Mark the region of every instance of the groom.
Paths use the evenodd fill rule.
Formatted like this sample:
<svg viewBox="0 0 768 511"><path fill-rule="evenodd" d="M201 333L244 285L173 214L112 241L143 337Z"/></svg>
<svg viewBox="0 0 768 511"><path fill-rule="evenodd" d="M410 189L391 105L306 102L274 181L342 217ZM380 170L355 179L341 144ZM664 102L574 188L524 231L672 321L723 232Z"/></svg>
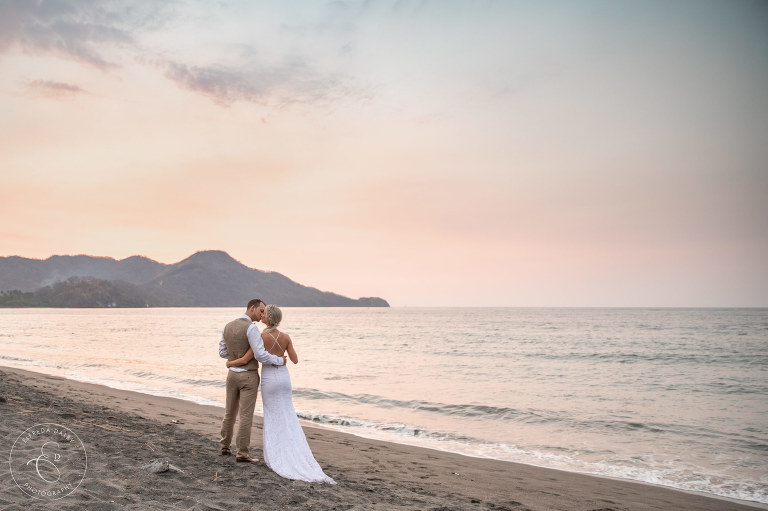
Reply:
<svg viewBox="0 0 768 511"><path fill-rule="evenodd" d="M219 355L232 361L243 356L249 348L253 349L254 358L243 366L229 368L226 384L226 395L225 414L222 422L220 446L222 455L231 455L231 447L235 418L239 411L239 425L236 440L236 462L257 462L258 459L249 457L249 449L253 414L260 380L258 370L258 362L274 365L285 365L285 359L266 352L258 327L253 322L261 320L266 306L260 298L248 301L245 314L230 322L224 327L219 345Z"/></svg>

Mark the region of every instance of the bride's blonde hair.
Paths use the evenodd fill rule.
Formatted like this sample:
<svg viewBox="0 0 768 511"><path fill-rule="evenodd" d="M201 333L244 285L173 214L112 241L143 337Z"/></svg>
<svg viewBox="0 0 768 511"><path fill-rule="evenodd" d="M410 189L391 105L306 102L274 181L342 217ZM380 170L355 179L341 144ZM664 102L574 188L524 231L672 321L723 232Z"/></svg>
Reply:
<svg viewBox="0 0 768 511"><path fill-rule="evenodd" d="M264 329L263 333L268 333L277 329L282 319L282 313L279 307L272 304L266 305L265 315L267 322L268 327Z"/></svg>

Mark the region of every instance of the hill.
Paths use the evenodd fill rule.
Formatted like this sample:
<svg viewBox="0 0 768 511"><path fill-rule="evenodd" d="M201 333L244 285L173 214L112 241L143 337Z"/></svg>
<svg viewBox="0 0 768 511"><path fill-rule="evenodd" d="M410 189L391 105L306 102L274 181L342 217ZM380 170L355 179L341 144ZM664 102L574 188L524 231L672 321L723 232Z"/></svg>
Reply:
<svg viewBox="0 0 768 511"><path fill-rule="evenodd" d="M270 272L249 268L222 251L200 251L177 263L168 265L140 256L133 256L122 260L84 255L70 256L53 256L45 260L31 259L16 256L0 258L0 306L87 307L122 306L171 306L194 307L243 306L250 298L259 297L270 303L286 306L343 306L388 307L388 303L381 298L371 297L355 299L300 284L277 272Z"/></svg>

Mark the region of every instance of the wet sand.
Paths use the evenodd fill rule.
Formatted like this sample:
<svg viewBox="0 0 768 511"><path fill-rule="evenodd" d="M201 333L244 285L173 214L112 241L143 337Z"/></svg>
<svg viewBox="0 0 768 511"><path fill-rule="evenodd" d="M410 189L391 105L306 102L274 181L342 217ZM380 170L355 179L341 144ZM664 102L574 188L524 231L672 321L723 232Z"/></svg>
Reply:
<svg viewBox="0 0 768 511"><path fill-rule="evenodd" d="M0 366L0 430L6 460L18 435L37 423L58 423L70 429L82 440L88 455L86 476L74 492L51 503L29 497L16 486L7 462L3 464L0 491L0 511L39 509L137 510L154 509L185 510L293 509L312 510L449 510L480 509L505 510L641 510L754 511L768 506L736 502L649 485L473 457L367 439L304 424L304 430L314 455L326 473L339 483L336 487L282 479L262 463L254 464L235 463L234 456L220 456L217 439L224 409L171 398L153 396ZM156 459L165 459L184 472L170 471L154 474L141 468ZM250 455L261 458L261 419L255 416Z"/></svg>

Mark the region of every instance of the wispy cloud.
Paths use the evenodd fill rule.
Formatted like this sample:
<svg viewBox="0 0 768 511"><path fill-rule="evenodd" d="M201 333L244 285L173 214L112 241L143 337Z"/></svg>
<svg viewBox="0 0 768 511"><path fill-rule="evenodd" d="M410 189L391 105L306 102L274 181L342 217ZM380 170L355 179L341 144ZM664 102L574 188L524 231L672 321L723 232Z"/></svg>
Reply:
<svg viewBox="0 0 768 511"><path fill-rule="evenodd" d="M351 78L342 76L324 75L306 64L295 60L276 67L263 67L253 63L247 64L239 68L221 65L199 66L168 60L158 61L158 66L164 71L165 76L183 88L205 95L217 103L225 106L238 101L243 101L261 104L274 104L280 107L303 103L326 104L343 99L363 99L370 97L370 93L365 87L355 84Z"/></svg>
<svg viewBox="0 0 768 511"><path fill-rule="evenodd" d="M116 3L79 0L45 0L39 1L17 0L0 1L0 54L18 48L26 52L52 54L87 64L104 70L118 65L116 59L109 55L108 49L114 47L133 47L137 45L133 32L140 28L160 26L163 18L158 7L152 6L148 3L135 5Z"/></svg>
<svg viewBox="0 0 768 511"><path fill-rule="evenodd" d="M213 64L197 62L194 58L174 56L173 42L170 48L146 47L145 34L186 20L173 10L178 7L175 3L81 0L3 0L0 4L0 54L18 50L31 54L44 54L75 61L106 71L136 63L155 64L156 68L179 87L206 96L223 107L239 101L283 107L295 104L325 104L344 99L360 100L370 96L366 89L354 83L350 77L322 71L300 56L286 56L280 61L266 64L256 58L259 53L247 44L231 43L229 48L235 50L222 56L242 55L234 61L212 58ZM82 89L49 80L36 80L28 84L31 91L48 96L81 93ZM179 41L170 36L168 41Z"/></svg>
<svg viewBox="0 0 768 511"><path fill-rule="evenodd" d="M81 94L87 94L88 92L77 85L47 80L34 80L25 84L29 93L37 96L49 98L58 98L69 97Z"/></svg>

